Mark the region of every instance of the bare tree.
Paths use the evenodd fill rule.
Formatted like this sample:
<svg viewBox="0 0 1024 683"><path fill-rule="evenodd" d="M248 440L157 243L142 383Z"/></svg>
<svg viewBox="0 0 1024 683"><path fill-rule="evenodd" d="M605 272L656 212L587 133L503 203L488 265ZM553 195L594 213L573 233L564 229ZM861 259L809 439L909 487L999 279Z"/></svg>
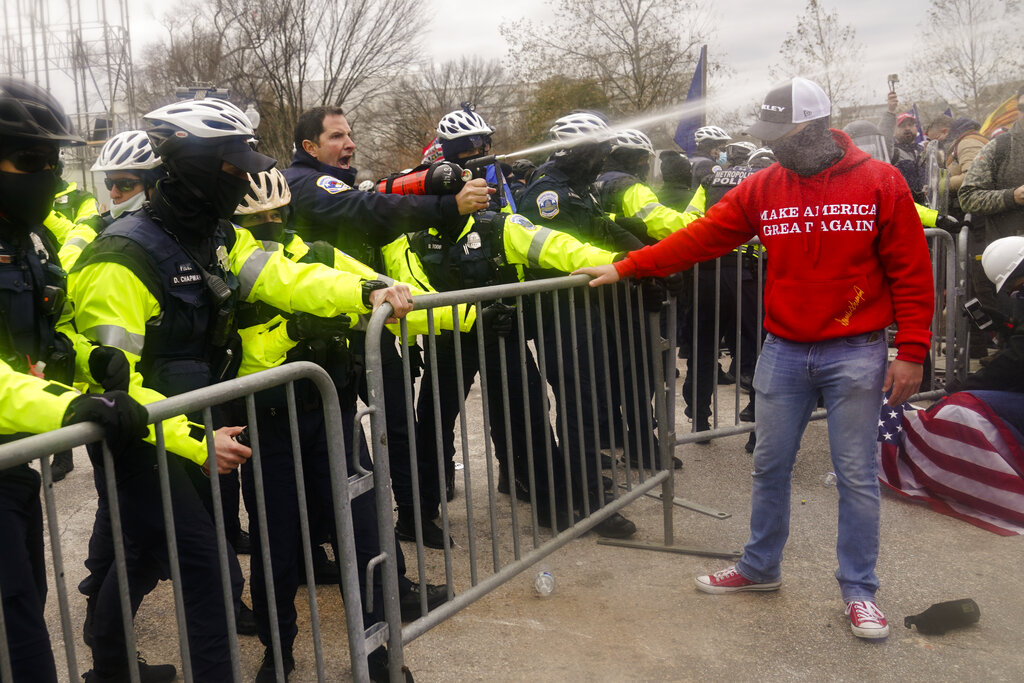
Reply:
<svg viewBox="0 0 1024 683"><path fill-rule="evenodd" d="M772 78L803 76L820 84L834 105L846 104L855 98L856 65L863 55L863 46L857 41L855 29L851 25L841 23L837 10L828 11L819 0L808 0L804 13L798 16L795 31L788 33L779 50L783 62L770 68Z"/></svg>
<svg viewBox="0 0 1024 683"><path fill-rule="evenodd" d="M416 0L267 0L256 3L239 0L206 0L175 12L189 20L167 18L170 39L157 49L147 52L147 62L168 88L180 83L173 81L198 54L207 80L231 87L235 101L256 103L262 114L260 130L268 151L283 161L290 156L292 130L300 112L314 105L344 106L349 112L355 112L374 89L409 65L415 56L422 27L427 22L424 5Z"/></svg>
<svg viewBox="0 0 1024 683"><path fill-rule="evenodd" d="M1021 41L1020 30L1022 18L1019 2L988 0L932 0L918 40L917 57L910 65L913 85L924 97L942 99L980 121L1010 93L995 86L1003 83L1019 81L1024 63L1024 45Z"/></svg>
<svg viewBox="0 0 1024 683"><path fill-rule="evenodd" d="M517 47L512 51L511 66L524 80L536 83L555 76L597 83L616 114L632 114L679 102L685 97L700 45L712 34L704 5L690 0L559 0L555 5L551 17L542 25L526 20L512 24L509 42Z"/></svg>
<svg viewBox="0 0 1024 683"><path fill-rule="evenodd" d="M495 128L498 138L508 129L502 82L505 73L499 61L464 57L437 65L427 63L419 72L399 79L387 90L378 96L367 109L369 119L373 124L368 136L361 135L369 144L362 145L359 154L362 164L379 174L418 164L422 149L433 139L438 122L443 115L456 109L464 102L472 103L490 125Z"/></svg>

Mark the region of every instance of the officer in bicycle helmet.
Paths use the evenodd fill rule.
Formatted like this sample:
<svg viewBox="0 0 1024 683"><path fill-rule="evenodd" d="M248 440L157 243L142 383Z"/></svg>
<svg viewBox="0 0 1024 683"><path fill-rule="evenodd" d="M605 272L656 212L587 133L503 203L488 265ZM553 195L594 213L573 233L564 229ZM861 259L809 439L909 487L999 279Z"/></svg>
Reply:
<svg viewBox="0 0 1024 683"><path fill-rule="evenodd" d="M719 126L702 126L695 131L694 136L696 151L690 158L692 169L692 187L696 190L708 176L719 170L726 164L724 145L733 139Z"/></svg>

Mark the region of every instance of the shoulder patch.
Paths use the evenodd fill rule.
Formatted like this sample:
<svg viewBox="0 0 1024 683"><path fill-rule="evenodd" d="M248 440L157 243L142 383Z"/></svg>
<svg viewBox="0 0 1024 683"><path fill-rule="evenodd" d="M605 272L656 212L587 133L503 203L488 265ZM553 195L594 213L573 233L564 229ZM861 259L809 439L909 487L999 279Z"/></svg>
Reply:
<svg viewBox="0 0 1024 683"><path fill-rule="evenodd" d="M543 218L551 219L559 213L558 198L558 194L554 191L549 190L541 193L536 200L539 213Z"/></svg>
<svg viewBox="0 0 1024 683"><path fill-rule="evenodd" d="M328 175L322 175L316 180L316 185L330 194L335 194L353 189L349 185L338 179Z"/></svg>
<svg viewBox="0 0 1024 683"><path fill-rule="evenodd" d="M524 216L517 214L510 214L506 219L506 221L514 223L522 227L527 230L536 230L537 226Z"/></svg>

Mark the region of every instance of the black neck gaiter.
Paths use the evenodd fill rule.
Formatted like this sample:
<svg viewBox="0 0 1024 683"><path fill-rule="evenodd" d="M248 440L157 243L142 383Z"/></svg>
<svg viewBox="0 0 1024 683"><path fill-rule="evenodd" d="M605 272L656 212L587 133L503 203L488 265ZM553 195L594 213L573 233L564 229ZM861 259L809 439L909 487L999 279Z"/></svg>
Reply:
<svg viewBox="0 0 1024 683"><path fill-rule="evenodd" d="M813 121L797 134L772 142L771 147L780 165L802 176L813 176L831 166L843 156L843 151L832 137L828 118Z"/></svg>

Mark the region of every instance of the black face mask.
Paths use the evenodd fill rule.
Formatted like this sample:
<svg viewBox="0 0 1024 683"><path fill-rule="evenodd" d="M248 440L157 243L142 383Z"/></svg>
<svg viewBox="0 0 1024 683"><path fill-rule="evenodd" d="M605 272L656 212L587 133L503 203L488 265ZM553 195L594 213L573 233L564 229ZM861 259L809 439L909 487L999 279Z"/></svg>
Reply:
<svg viewBox="0 0 1024 683"><path fill-rule="evenodd" d="M213 219L228 219L232 217L249 188L248 178L240 178L221 170L222 163L218 156L210 155L196 155L180 158L166 163L171 172L172 179L184 186L200 201L202 213Z"/></svg>
<svg viewBox="0 0 1024 683"><path fill-rule="evenodd" d="M815 175L832 165L842 156L842 150L834 140L828 126L828 119L821 119L812 122L800 132L787 138L776 140L770 144L780 165L803 176Z"/></svg>
<svg viewBox="0 0 1024 683"><path fill-rule="evenodd" d="M284 224L276 221L269 221L246 228L256 239L263 241L273 241L282 242L281 235L284 229Z"/></svg>
<svg viewBox="0 0 1024 683"><path fill-rule="evenodd" d="M49 169L32 173L20 173L0 172L0 219L5 218L7 223L17 231L22 232L41 225L52 209L55 195L58 189L59 181L54 171Z"/></svg>

